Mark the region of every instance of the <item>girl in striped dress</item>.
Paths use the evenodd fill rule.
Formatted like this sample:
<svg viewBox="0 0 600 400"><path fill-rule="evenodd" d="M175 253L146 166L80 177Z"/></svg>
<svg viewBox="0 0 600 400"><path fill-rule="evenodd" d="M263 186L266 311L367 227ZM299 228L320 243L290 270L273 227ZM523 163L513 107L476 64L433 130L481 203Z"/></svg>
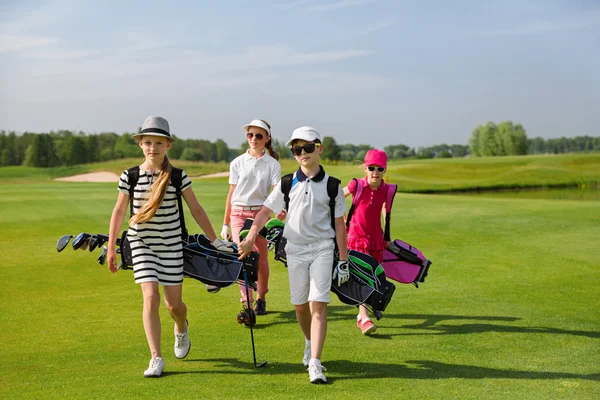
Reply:
<svg viewBox="0 0 600 400"><path fill-rule="evenodd" d="M170 180L172 166L166 153L175 139L170 135L168 122L162 117L147 117L140 132L134 136L144 153L145 161L139 166L139 178L134 189L133 204L133 214L129 221L129 227L127 235L131 245L135 282L140 284L143 295L143 323L151 354L151 361L148 369L144 371L144 377L157 377L162 375L164 364L160 347L161 327L159 313L160 296L158 285L162 285L165 304L175 323L174 330L175 340L174 351L176 358L186 358L191 346L188 331L187 308L182 299L183 259L180 222L176 191ZM127 212L130 199L128 170L120 176L118 200L111 216L107 257L108 265L111 272L117 272L116 240ZM197 200L191 187L191 181L182 170L181 193L194 218L216 248L227 251L233 251L226 243L218 239L204 210Z"/></svg>

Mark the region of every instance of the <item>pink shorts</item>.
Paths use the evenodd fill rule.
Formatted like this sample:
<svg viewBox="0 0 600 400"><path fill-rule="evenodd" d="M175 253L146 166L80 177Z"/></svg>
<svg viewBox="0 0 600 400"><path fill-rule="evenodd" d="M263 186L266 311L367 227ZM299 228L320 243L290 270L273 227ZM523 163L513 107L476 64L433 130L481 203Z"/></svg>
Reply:
<svg viewBox="0 0 600 400"><path fill-rule="evenodd" d="M258 297L263 299L268 291L269 268L268 259L268 244L266 240L257 236L253 250L259 252L259 266L257 287ZM235 243L239 244L239 233L244 223L247 218L254 218L260 210L244 210L233 206L230 216L230 221L233 240ZM247 303L245 287L242 284L240 287L240 302ZM254 302L252 289L249 292L250 302Z"/></svg>

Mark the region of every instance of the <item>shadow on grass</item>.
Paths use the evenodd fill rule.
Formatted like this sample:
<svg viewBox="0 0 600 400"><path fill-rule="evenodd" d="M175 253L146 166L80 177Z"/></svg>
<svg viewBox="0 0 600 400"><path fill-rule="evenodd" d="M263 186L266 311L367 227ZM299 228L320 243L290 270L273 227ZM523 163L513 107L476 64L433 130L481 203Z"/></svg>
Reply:
<svg viewBox="0 0 600 400"><path fill-rule="evenodd" d="M402 364L394 364L363 362L356 362L345 360L334 360L324 363L330 373L336 376L328 376L328 381L331 383L337 380L354 379L369 379L388 378L411 379L448 379L452 378L467 379L487 379L491 378L506 379L522 379L539 380L562 379L576 379L600 381L600 373L582 374L563 372L535 371L491 368L469 365L451 364L428 360L409 360ZM188 362L198 362L213 363L215 367L208 370L194 370L164 373L167 375L174 374L217 374L234 375L259 374L278 375L293 374L306 375L306 368L296 363L269 363L263 368L255 368L253 362L247 362L232 358L220 358L222 359L190 360Z"/></svg>
<svg viewBox="0 0 600 400"><path fill-rule="evenodd" d="M490 316L431 315L429 314L385 314L382 323L378 324L378 328L394 330L424 330L430 332L406 332L390 334L378 334L372 335L372 337L382 339L390 338L394 336L429 335L449 335L483 333L491 332L512 333L561 334L594 338L600 338L600 331L590 331L570 330L547 327L534 327L518 326L484 323L446 324L440 323L444 321L489 321L510 322L519 321L520 318L512 317ZM423 320L423 322L412 324L406 324L398 326L385 325L384 319Z"/></svg>
<svg viewBox="0 0 600 400"><path fill-rule="evenodd" d="M486 322L510 322L521 321L519 317L495 316L470 316L438 314L390 314L384 313L382 320L377 325L381 330L370 337L378 339L390 339L395 336L430 335L448 335L471 334L491 332L551 334L560 334L596 338L600 338L600 331L590 331L570 330L547 327L533 327L506 325ZM261 323L262 317L258 317L258 323L253 329L263 329L267 327L283 324L296 323L295 310L288 311L269 311L270 315L277 314L276 318L273 322ZM354 307L348 306L328 306L328 322L347 320L354 321ZM390 320L423 320L413 324L391 325L385 323ZM458 324L442 324L446 321L470 321L470 323ZM383 330L401 330L404 332L385 334ZM417 330L426 332L410 332L410 330Z"/></svg>

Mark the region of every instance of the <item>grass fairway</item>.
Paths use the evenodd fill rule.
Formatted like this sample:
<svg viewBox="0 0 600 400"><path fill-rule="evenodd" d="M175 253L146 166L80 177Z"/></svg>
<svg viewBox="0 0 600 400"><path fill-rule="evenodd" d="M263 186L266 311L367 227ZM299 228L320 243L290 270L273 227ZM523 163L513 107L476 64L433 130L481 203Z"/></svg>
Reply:
<svg viewBox="0 0 600 400"><path fill-rule="evenodd" d="M211 296L197 280L184 281L184 300L188 304L192 349L186 360L176 360L172 352L172 323L161 305L163 349L167 375L160 379L141 378L150 357L141 322L141 292L128 270L112 275L95 261L99 252L74 251L69 247L59 254L55 249L56 239L65 233L106 232L117 192L114 184L65 183L19 183L0 185L0 252L3 261L0 324L3 334L0 370L0 398L38 399L65 398L97 399L152 398L287 398L350 399L366 397L416 399L591 399L600 397L600 244L600 208L598 202L397 194L393 215L392 234L422 249L433 262L428 279L420 288L397 284L397 291L374 337L363 337L355 326L355 310L334 299L330 308L330 324L323 358L330 386L309 385L307 373L301 363L303 340L289 301L286 269L272 260L267 316L259 317L255 335L258 361L270 360L265 369L254 370L249 330L234 322L239 306L236 287ZM194 181L195 191L215 225L220 227L227 184L224 180ZM194 226L188 212L188 227Z"/></svg>

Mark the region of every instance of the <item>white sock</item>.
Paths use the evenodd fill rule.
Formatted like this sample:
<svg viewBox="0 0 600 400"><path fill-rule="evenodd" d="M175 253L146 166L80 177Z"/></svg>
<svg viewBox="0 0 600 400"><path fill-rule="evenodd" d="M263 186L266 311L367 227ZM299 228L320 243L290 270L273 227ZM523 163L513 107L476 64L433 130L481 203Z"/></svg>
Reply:
<svg viewBox="0 0 600 400"><path fill-rule="evenodd" d="M309 365L321 365L320 359L317 359L311 358L309 362Z"/></svg>
<svg viewBox="0 0 600 400"><path fill-rule="evenodd" d="M305 339L305 345L306 347L310 347L311 345L311 340L307 339Z"/></svg>

